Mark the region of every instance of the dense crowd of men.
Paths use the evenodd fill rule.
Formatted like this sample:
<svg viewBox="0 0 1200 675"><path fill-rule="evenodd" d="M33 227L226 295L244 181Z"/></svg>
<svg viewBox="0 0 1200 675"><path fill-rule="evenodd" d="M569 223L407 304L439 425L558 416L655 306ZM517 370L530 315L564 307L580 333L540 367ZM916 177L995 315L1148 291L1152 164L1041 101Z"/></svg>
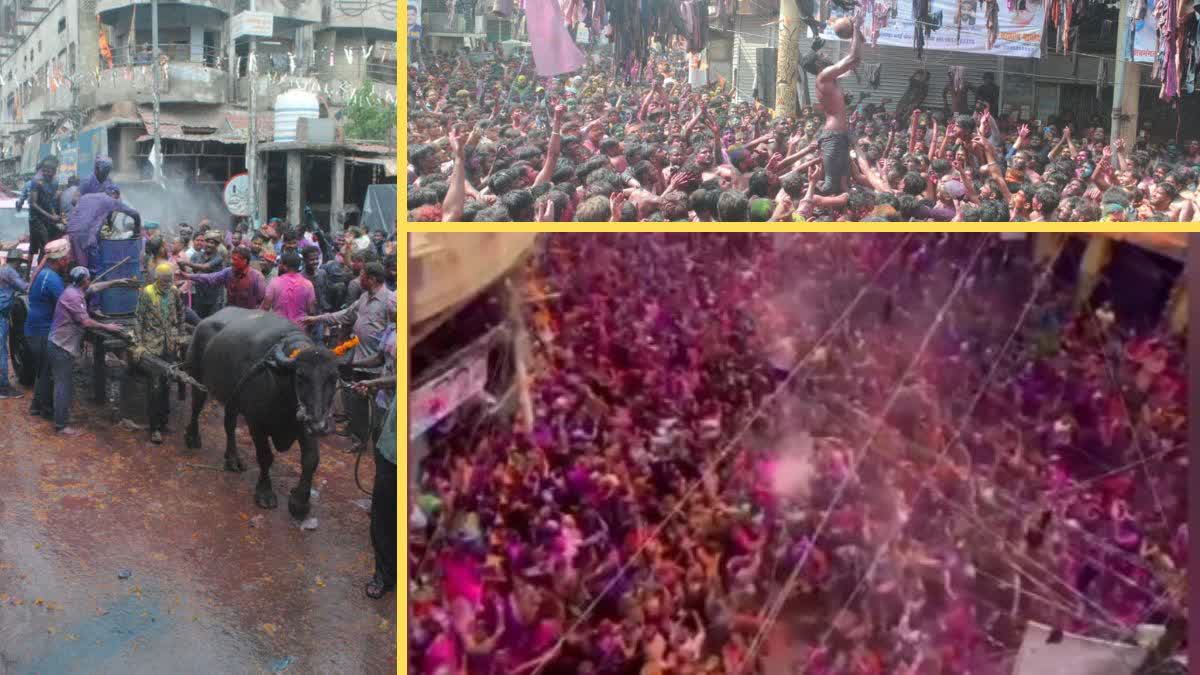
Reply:
<svg viewBox="0 0 1200 675"><path fill-rule="evenodd" d="M1188 616L1182 589L1187 562L1186 467L1188 463L1184 342L1159 323L1078 302L1074 278L1034 261L1028 243L984 235L711 235L679 234L553 234L529 271L532 419L443 425L433 431L410 504L410 672L427 675L555 673L909 675L1010 672L1025 620L1092 637L1129 642L1137 625Z"/></svg>
<svg viewBox="0 0 1200 675"><path fill-rule="evenodd" d="M994 75L987 73L968 107L966 89L942 104L885 106L852 99L837 86L837 79L858 67L857 51L833 64L816 49L800 64L816 83L817 104L790 118L777 117L760 104L741 99L723 80L696 87L688 84L687 58L681 50L652 55L640 78L613 78L611 55L595 49L579 72L555 78L539 78L521 51L505 57L498 47L495 53L425 54L408 72L408 209L410 221L706 222L713 221L876 221L881 222L1200 221L1196 190L1200 169L1200 141L1193 127L1182 126L1183 142L1130 143L1110 138L1098 119L1073 126L1057 119L1017 121L997 114Z"/></svg>
<svg viewBox="0 0 1200 675"><path fill-rule="evenodd" d="M126 361L133 371L148 381L146 400L149 441L161 445L170 411L170 390L196 324L227 306L270 311L289 319L321 345L353 344L340 366L340 377L348 385L340 400L353 452L362 452L374 441L377 479L372 511L372 540L377 550L377 571L366 590L371 597L380 598L395 585L394 528L388 536L385 523L394 521L395 485L395 433L386 424L395 424L396 354L396 246L394 237L353 227L335 238L314 225L289 224L276 217L252 235L244 220L222 229L203 219L194 227L182 222L169 233L120 200L120 189L108 178L112 165L107 157L97 159L92 175L81 183L74 178L61 188L56 181L58 162L53 156L42 161L20 199L31 209L28 248L10 248L0 276L0 400L24 396L9 380L7 346L10 310L18 295L27 294L28 312L24 322L24 343L36 374L29 414L52 421L56 433L74 438L83 432L71 423L75 364L82 356L88 330L127 340ZM142 238L141 278L93 281L99 272L100 240ZM136 288L136 309L130 317L105 317L95 299L108 288ZM133 226L127 230L112 215L125 214ZM32 265L28 278L19 273Z"/></svg>

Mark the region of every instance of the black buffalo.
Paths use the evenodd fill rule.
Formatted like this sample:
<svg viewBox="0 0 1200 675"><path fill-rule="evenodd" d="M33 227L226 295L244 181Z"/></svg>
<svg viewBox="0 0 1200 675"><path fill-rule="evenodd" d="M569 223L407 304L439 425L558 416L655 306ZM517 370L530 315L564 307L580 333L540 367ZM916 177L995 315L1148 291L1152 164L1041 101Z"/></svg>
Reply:
<svg viewBox="0 0 1200 675"><path fill-rule="evenodd" d="M223 465L227 471L241 472L246 470L237 448L235 434L238 414L246 418L261 472L255 490L255 502L262 508L276 508L277 502L268 474L274 458L269 440L278 452L288 451L294 441L300 441L302 474L287 503L292 516L301 520L309 514L311 482L319 461L318 438L328 432L338 377L334 353L317 345L294 323L274 313L230 307L221 310L198 323L186 357L185 370L225 406L226 447ZM191 419L184 438L188 448L201 448L198 419L208 394L193 389Z"/></svg>

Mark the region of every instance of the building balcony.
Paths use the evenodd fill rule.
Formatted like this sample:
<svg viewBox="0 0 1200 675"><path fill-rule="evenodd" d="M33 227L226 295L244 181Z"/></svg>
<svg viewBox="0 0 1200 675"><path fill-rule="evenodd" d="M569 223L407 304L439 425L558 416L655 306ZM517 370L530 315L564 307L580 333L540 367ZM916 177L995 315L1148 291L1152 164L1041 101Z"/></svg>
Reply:
<svg viewBox="0 0 1200 675"><path fill-rule="evenodd" d="M131 10L134 5L142 5L143 10L149 15L149 3L144 0L140 1L136 0L96 0L96 13L101 14L117 10ZM187 5L212 9L227 15L228 9L228 3L214 0L172 0L171 5Z"/></svg>
<svg viewBox="0 0 1200 675"><path fill-rule="evenodd" d="M323 103L334 106L344 106L364 82L371 82L377 96L396 98L396 64L392 62L372 63L343 67L336 65L332 68L320 67L313 73L293 76L286 67L275 70L268 66L261 68L258 76L254 79L260 104L264 109L272 106L276 97L289 90L298 88L312 91L320 96ZM251 77L241 76L236 85L238 101L244 103L249 100Z"/></svg>
<svg viewBox="0 0 1200 675"><path fill-rule="evenodd" d="M481 35L485 34L482 22L482 17L458 15L451 17L448 13L440 12L427 12L423 14L422 33L427 36L448 36Z"/></svg>
<svg viewBox="0 0 1200 675"><path fill-rule="evenodd" d="M166 60L166 73L158 82L159 99L162 104L181 103L219 104L227 101L228 73L217 67L221 57L216 49L186 43L182 44L160 44L160 53ZM132 101L140 104L153 103L154 86L153 54L149 45L136 45L126 48L113 50L112 68L105 57L101 58L100 80L97 87L95 80L84 80L82 89L94 88L92 105L104 106L123 101Z"/></svg>

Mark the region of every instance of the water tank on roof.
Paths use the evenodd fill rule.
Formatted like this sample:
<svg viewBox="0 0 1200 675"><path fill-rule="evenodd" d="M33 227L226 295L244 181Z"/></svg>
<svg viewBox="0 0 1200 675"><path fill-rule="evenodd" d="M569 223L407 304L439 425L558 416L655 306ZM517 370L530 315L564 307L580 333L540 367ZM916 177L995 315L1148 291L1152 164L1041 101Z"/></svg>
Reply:
<svg viewBox="0 0 1200 675"><path fill-rule="evenodd" d="M274 106L274 142L291 142L296 140L297 121L301 118L320 118L318 97L314 93L299 89L292 89L278 96Z"/></svg>

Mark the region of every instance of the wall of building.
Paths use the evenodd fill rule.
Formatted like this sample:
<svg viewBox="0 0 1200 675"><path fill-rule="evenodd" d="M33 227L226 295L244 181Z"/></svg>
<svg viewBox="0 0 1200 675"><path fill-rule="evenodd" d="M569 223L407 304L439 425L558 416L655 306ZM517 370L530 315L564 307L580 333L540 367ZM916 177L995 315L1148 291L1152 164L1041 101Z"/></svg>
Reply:
<svg viewBox="0 0 1200 675"><path fill-rule="evenodd" d="M318 75L321 79L346 80L352 82L360 82L367 79L380 84L395 84L395 45L396 35L394 31L352 29L320 30L315 36L318 51L331 48L335 53L334 64L331 68L327 61L318 64ZM354 63L348 63L344 55L345 48L353 49ZM372 47L371 56L364 61L361 57L365 47ZM382 64L378 57L378 53L387 53L385 60Z"/></svg>
<svg viewBox="0 0 1200 675"><path fill-rule="evenodd" d="M131 0L96 0L96 10L102 14L121 9L128 9L137 4L140 13L144 12L149 15L149 0L144 0L140 2L131 2ZM171 0L171 5L193 6L200 8L207 8L220 11L224 13L230 4L227 0ZM159 12L168 5L162 4Z"/></svg>
<svg viewBox="0 0 1200 675"><path fill-rule="evenodd" d="M889 109L893 108L907 88L911 75L920 68L928 70L931 76L924 109L941 110L942 92L948 80L948 70L951 65L966 65L969 85L980 85L984 72L992 72L1001 91L1001 114L1011 113L1024 119L1069 115L1086 125L1097 115L1106 126L1110 117L1114 60L1090 55L1068 56L1045 52L1040 59L1002 58L996 56L929 50L921 60L911 48L890 46L866 47L863 54L863 64L880 64L882 74L880 88L871 88L862 77L848 76L841 79L842 89L852 94L868 93L867 103L878 103L890 98ZM758 48L776 46L774 17L738 16L737 22L738 35L734 38L732 60L733 80L739 100L753 100ZM825 53L835 60L848 51L847 42L834 42L825 46ZM800 54L808 51L812 41L808 36L800 38ZM1143 88L1156 90L1158 85L1145 76ZM809 98L815 104L816 97L809 79Z"/></svg>
<svg viewBox="0 0 1200 675"><path fill-rule="evenodd" d="M74 73L76 66L74 57L78 39L78 0L60 0L50 11L44 14L21 12L19 18L24 21L38 20L34 17L41 16L41 20L28 36L0 66L4 82L0 87L0 100L7 102L9 96L21 92L22 101L30 101L48 90L44 71L48 64L60 67L65 74ZM11 121L8 105L0 106L0 120ZM44 103L35 112L45 108Z"/></svg>
<svg viewBox="0 0 1200 675"><path fill-rule="evenodd" d="M276 17L276 31L289 22L320 23L322 19L323 9L323 0L256 0L255 11L270 13ZM249 0L233 0L233 15L249 9Z"/></svg>
<svg viewBox="0 0 1200 675"><path fill-rule="evenodd" d="M217 104L226 102L226 84L228 75L223 71L205 67L201 64L183 63L169 63L167 77L159 81L159 97L161 103L182 103ZM132 79L126 79L119 68L101 73L101 86L95 90L95 103L99 106L106 106L122 101L135 101L140 104L151 104L153 100L153 79L138 72Z"/></svg>
<svg viewBox="0 0 1200 675"><path fill-rule="evenodd" d="M367 31L385 29L394 33L397 16L397 0L326 0L328 19L322 27L366 29Z"/></svg>

